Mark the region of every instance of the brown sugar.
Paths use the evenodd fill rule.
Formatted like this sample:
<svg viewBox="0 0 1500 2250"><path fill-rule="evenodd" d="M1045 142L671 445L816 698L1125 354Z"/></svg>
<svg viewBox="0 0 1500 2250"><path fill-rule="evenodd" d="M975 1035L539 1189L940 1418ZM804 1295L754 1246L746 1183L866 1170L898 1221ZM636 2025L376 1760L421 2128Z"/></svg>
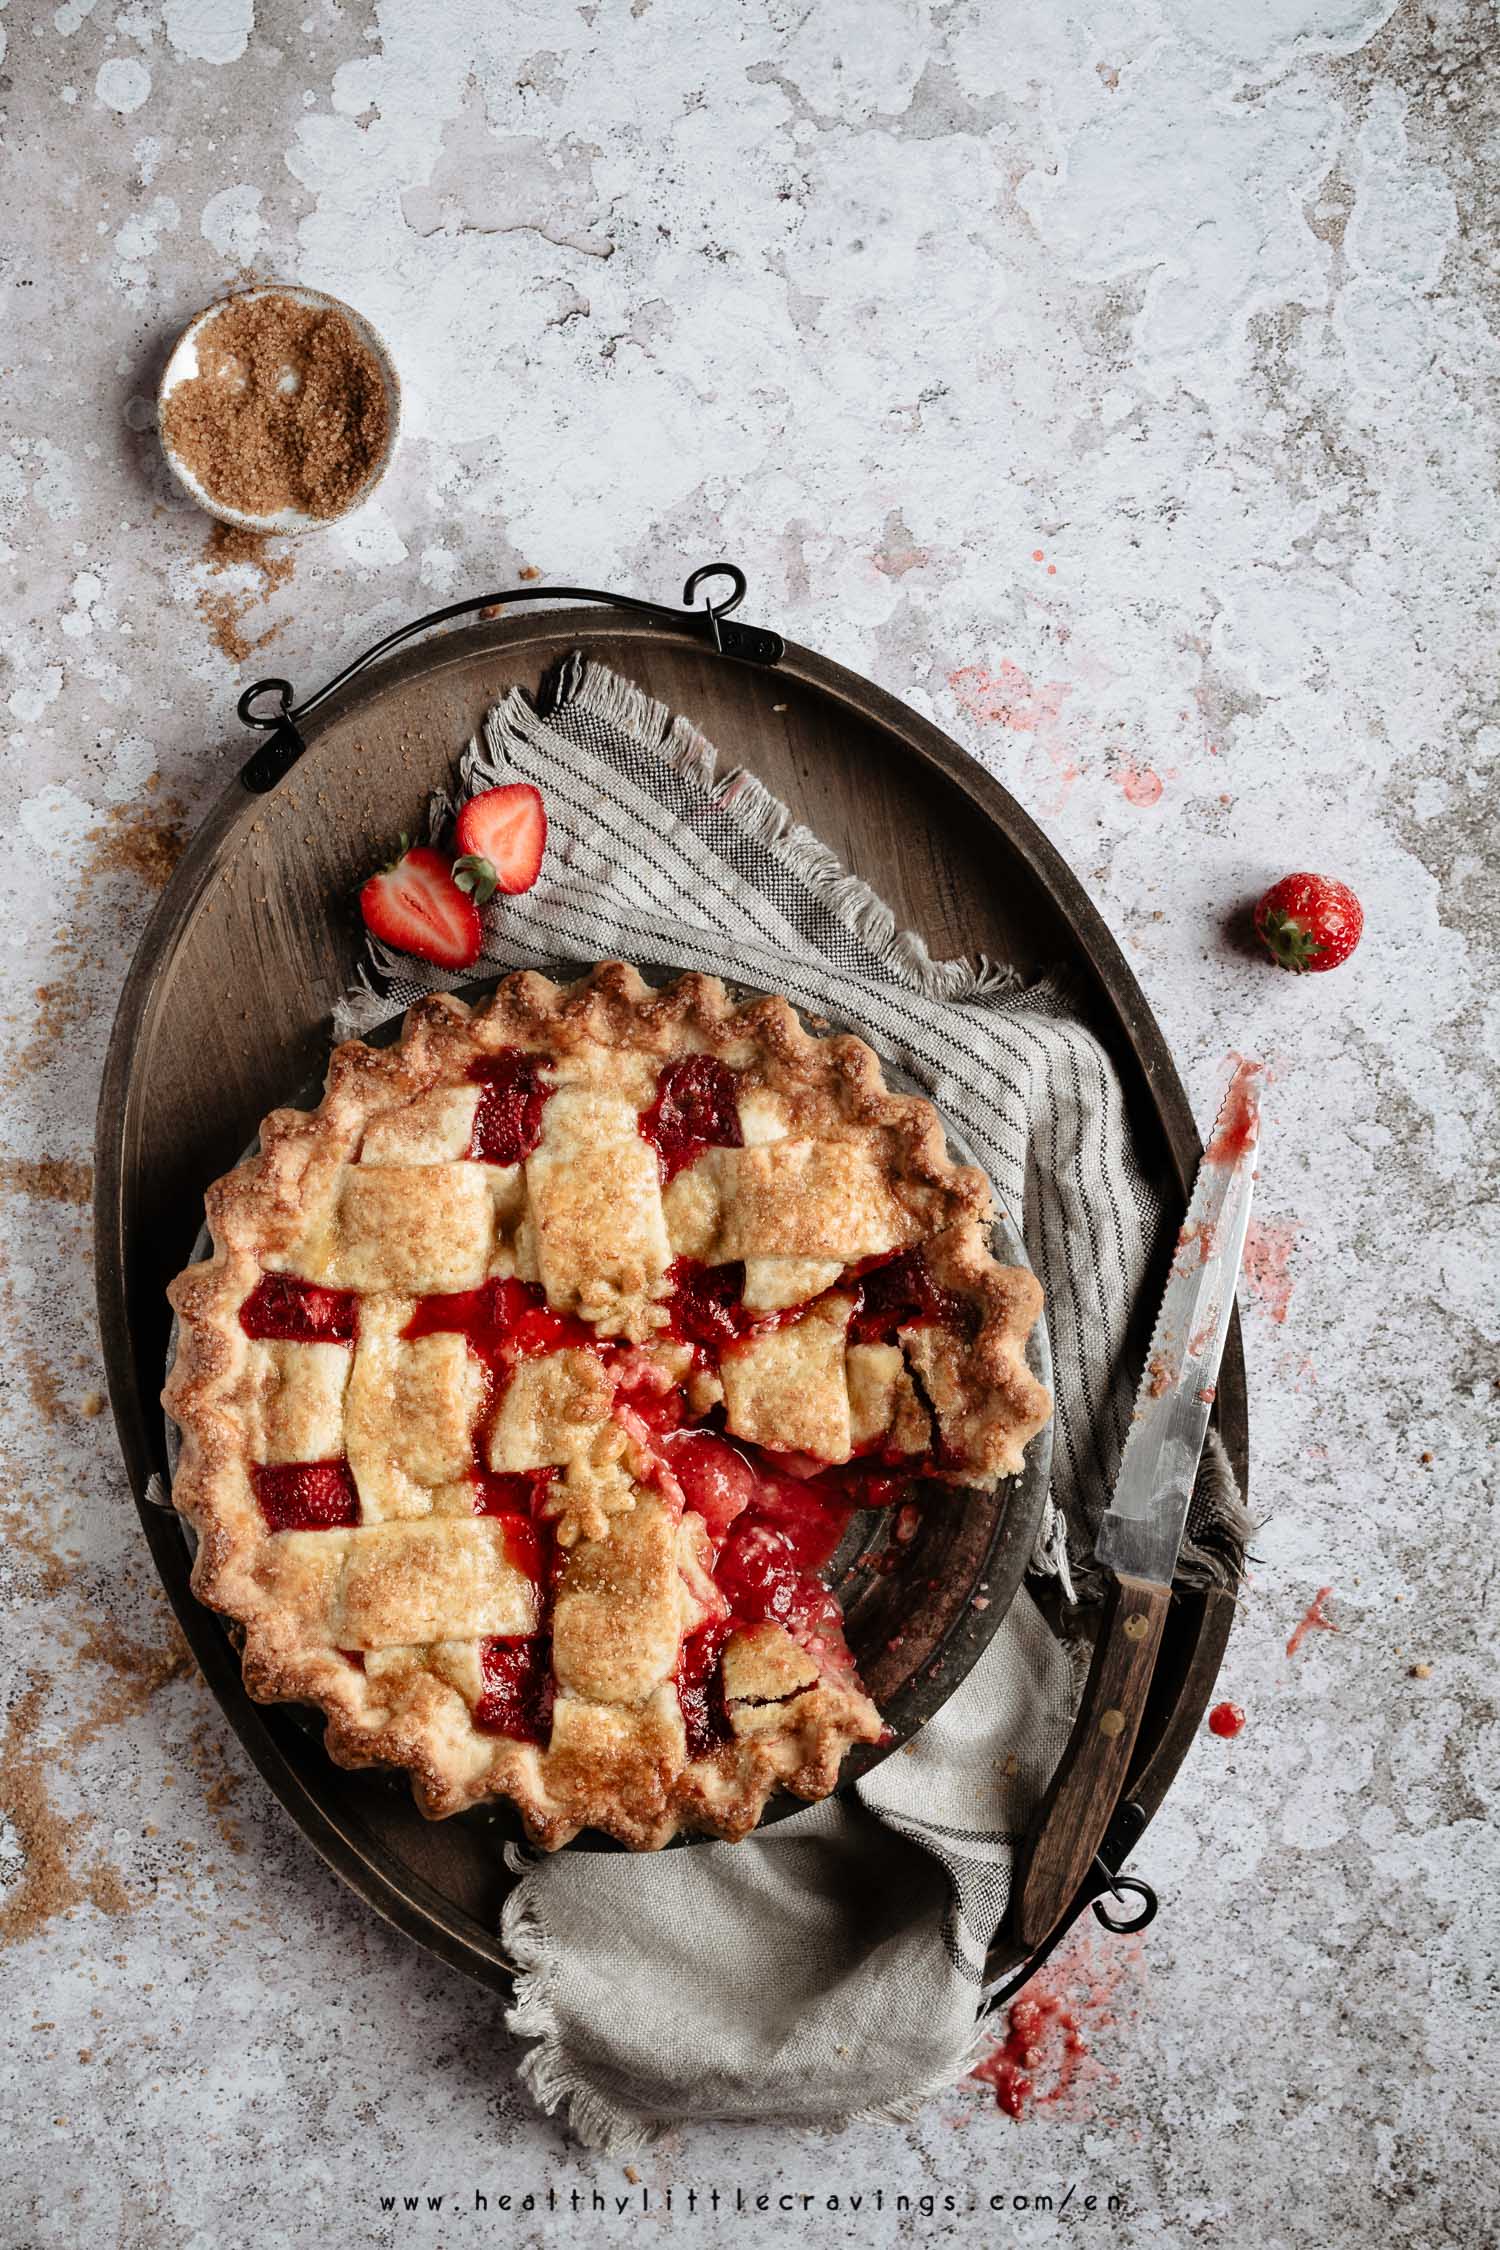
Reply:
<svg viewBox="0 0 1500 2250"><path fill-rule="evenodd" d="M122 872L136 876L153 891L163 890L186 846L185 805L175 797L156 807L142 811L119 806L110 812L102 830L91 842L84 869L90 877L106 872Z"/></svg>
<svg viewBox="0 0 1500 2250"><path fill-rule="evenodd" d="M282 629L276 621L256 635L246 629L245 621L252 611L292 577L296 561L292 552L273 549L270 534L220 523L214 525L205 544L204 563L214 577L239 566L251 574L251 590L238 592L210 588L199 594L198 610L216 647L233 663L239 663L271 639Z"/></svg>
<svg viewBox="0 0 1500 2250"><path fill-rule="evenodd" d="M197 340L198 373L171 390L163 405L164 439L213 500L248 514L268 515L289 507L325 520L352 506L378 465L389 435L390 406L379 363L343 311L305 306L282 294L231 298L204 323Z"/></svg>
<svg viewBox="0 0 1500 2250"><path fill-rule="evenodd" d="M131 1902L116 1870L102 1860L80 1873L76 1865L83 1833L91 1823L86 1812L66 1819L55 1810L48 1791L49 1756L34 1743L41 1709L44 1683L34 1677L12 1707L0 1751L0 1798L23 1856L23 1870L0 1902L0 1948L27 1940L52 1919L88 1900L110 1915L130 1911Z"/></svg>

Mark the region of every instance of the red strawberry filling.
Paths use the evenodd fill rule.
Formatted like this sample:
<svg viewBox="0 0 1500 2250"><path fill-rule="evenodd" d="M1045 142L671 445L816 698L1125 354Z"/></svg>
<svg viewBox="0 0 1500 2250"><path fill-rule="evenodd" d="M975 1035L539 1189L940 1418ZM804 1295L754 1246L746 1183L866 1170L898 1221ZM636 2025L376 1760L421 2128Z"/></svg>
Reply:
<svg viewBox="0 0 1500 2250"><path fill-rule="evenodd" d="M552 1090L541 1074L548 1058L517 1049L504 1049L471 1065L468 1076L482 1086L468 1153L471 1159L506 1165L522 1162L535 1151L540 1141L544 1110Z"/></svg>
<svg viewBox="0 0 1500 2250"><path fill-rule="evenodd" d="M359 1497L346 1459L336 1461L252 1466L252 1482L263 1517L272 1532L332 1529L355 1525L360 1521Z"/></svg>
<svg viewBox="0 0 1500 2250"><path fill-rule="evenodd" d="M254 1340L306 1342L349 1341L356 1335L358 1299L352 1293L329 1289L282 1274L266 1274L240 1308L240 1323L245 1333Z"/></svg>
<svg viewBox="0 0 1500 2250"><path fill-rule="evenodd" d="M701 1363L712 1364L724 1349L751 1331L756 1321L743 1305L744 1268L742 1264L707 1266L681 1256L669 1268L668 1333L677 1341L692 1344Z"/></svg>
<svg viewBox="0 0 1500 2250"><path fill-rule="evenodd" d="M763 1454L751 1457L709 1433L685 1432L668 1441L669 1456L689 1506L702 1515L718 1552L713 1581L731 1611L728 1619L711 1622L684 1642L678 1665L678 1695L691 1756L705 1756L731 1738L722 1681L723 1650L735 1628L767 1622L779 1625L814 1656L821 1669L853 1675L838 1600L817 1574L836 1550L854 1510L848 1501L770 1465Z"/></svg>
<svg viewBox="0 0 1500 2250"><path fill-rule="evenodd" d="M722 1439L706 1432L679 1432L665 1439L663 1450L684 1495L685 1506L701 1515L717 1548L721 1546L733 1522L755 1501L760 1484L746 1457Z"/></svg>
<svg viewBox="0 0 1500 2250"><path fill-rule="evenodd" d="M577 1316L554 1312L540 1286L508 1278L490 1281L474 1290L422 1298L402 1334L409 1339L441 1332L462 1331L480 1357L513 1359L570 1348L597 1348L595 1331Z"/></svg>
<svg viewBox="0 0 1500 2250"><path fill-rule="evenodd" d="M723 1685L723 1652L736 1628L773 1623L792 1635L826 1675L854 1678L839 1602L821 1577L857 1508L891 1507L907 1499L926 1462L888 1458L877 1440L862 1457L837 1466L732 1442L712 1428L683 1426L688 1410L683 1391L640 1349L601 1338L579 1317L554 1312L538 1286L510 1279L419 1302L404 1334L462 1333L489 1373L491 1404L518 1358L565 1349L589 1349L611 1370L617 1385L613 1412L629 1427L663 1497L701 1516L714 1550L713 1582L729 1614L708 1621L681 1643L675 1681L690 1757L708 1756L733 1738ZM550 1614L555 1583L566 1559L535 1514L555 1468L494 1475L479 1467L478 1445L490 1404L476 1424L475 1512L503 1520L511 1559L539 1588L541 1616L535 1636L489 1639L483 1649L484 1688L474 1719L483 1730L542 1745L550 1738L552 1705ZM666 1337L692 1345L698 1366L713 1368L727 1348L805 1314L805 1305L761 1315L744 1308L742 1265L707 1266L681 1257L670 1268ZM872 1261L835 1285L852 1300L850 1341L892 1341L904 1326L935 1321L963 1330L973 1326L970 1304L938 1286L920 1251ZM707 1146L737 1144L732 1071L697 1056L667 1072L644 1134L658 1148L666 1177ZM517 1162L534 1145L546 1091L517 1055L497 1057L483 1100L494 1104L489 1124L477 1118L472 1153Z"/></svg>
<svg viewBox="0 0 1500 2250"><path fill-rule="evenodd" d="M549 1636L541 1635L528 1638L490 1638L481 1647L482 1692L474 1710L474 1724L482 1730L542 1746L549 1742L555 1693Z"/></svg>
<svg viewBox="0 0 1500 2250"><path fill-rule="evenodd" d="M739 1147L743 1143L738 1108L739 1075L722 1061L705 1054L692 1054L667 1066L660 1075L655 1100L639 1119L640 1134L656 1149L664 1185L712 1146Z"/></svg>
<svg viewBox="0 0 1500 2250"><path fill-rule="evenodd" d="M530 1523L542 1495L559 1472L554 1466L516 1472L475 1472L473 1480L475 1489L474 1514L481 1516L505 1517L525 1520L535 1540L534 1527ZM527 1568L527 1576L539 1577L539 1569Z"/></svg>
<svg viewBox="0 0 1500 2250"><path fill-rule="evenodd" d="M967 1334L974 1326L974 1311L969 1301L938 1286L921 1250L911 1250L870 1264L855 1280L856 1304L848 1332L850 1343L894 1342L901 1327L932 1322Z"/></svg>
<svg viewBox="0 0 1500 2250"><path fill-rule="evenodd" d="M730 1740L732 1734L723 1689L723 1652L733 1626L724 1621L714 1621L684 1640L679 1656L677 1679L678 1700L684 1724L689 1758L704 1757Z"/></svg>

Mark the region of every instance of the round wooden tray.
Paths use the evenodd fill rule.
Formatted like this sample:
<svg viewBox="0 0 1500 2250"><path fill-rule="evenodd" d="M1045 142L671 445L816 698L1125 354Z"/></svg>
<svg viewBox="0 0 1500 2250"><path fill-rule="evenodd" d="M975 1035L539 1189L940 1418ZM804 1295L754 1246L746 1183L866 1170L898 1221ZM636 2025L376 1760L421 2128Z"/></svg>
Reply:
<svg viewBox="0 0 1500 2250"><path fill-rule="evenodd" d="M1075 976L1088 1017L1117 1062L1143 1163L1183 1199L1201 1150L1190 1108L1159 1029L1127 964L1072 873L1008 793L944 734L868 682L795 645L774 668L740 663L660 624L575 609L503 617L417 644L326 703L304 731L308 753L268 796L252 796L235 779L194 837L144 934L118 1009L101 1092L95 1161L99 1310L111 1401L129 1475L158 1570L205 1676L255 1763L325 1861L386 1918L439 1956L501 1991L511 1979L496 1933L508 1873L483 1822L424 1823L404 1786L337 1768L290 1712L250 1701L229 1639L188 1588L189 1552L177 1519L147 1497L151 1478L166 1474L164 1422L158 1399L170 1317L164 1287L193 1249L206 1185L234 1162L262 1116L323 1064L331 1005L349 980L361 936L354 914L335 912L400 830L421 831L428 791L443 784L485 711L516 682L535 692L548 669L575 647L613 666L705 731L726 766L746 764L941 956L984 952L1030 975L1061 967ZM1213 1592L1175 1597L1128 1788L1149 1818L1161 1802L1204 1715L1232 1619L1232 1599ZM1236 1320L1218 1386L1218 1424L1243 1483L1246 1466L1245 1372ZM1165 1272L1144 1291L1142 1349Z"/></svg>

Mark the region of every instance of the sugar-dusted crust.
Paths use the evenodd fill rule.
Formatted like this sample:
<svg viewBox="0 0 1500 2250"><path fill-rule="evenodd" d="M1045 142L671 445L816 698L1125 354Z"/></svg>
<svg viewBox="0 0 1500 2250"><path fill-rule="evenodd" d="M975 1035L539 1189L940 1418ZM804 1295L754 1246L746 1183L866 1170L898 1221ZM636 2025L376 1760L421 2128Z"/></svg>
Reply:
<svg viewBox="0 0 1500 2250"><path fill-rule="evenodd" d="M568 988L524 972L475 1009L442 995L413 1007L395 1047L340 1046L315 1111L276 1111L262 1125L261 1152L211 1187L206 1202L214 1253L171 1285L180 1341L163 1399L183 1434L173 1498L198 1533L194 1591L243 1628L245 1683L257 1698L316 1704L338 1763L405 1767L430 1818L507 1795L548 1849L592 1825L637 1848L657 1848L682 1827L743 1836L778 1785L812 1799L828 1793L849 1744L878 1739L882 1722L845 1663L772 1627L726 1623L706 1534L643 1425L617 1407L586 1353L529 1360L495 1409L456 1334L409 1331L419 1301L513 1278L665 1384L682 1379L697 1412L728 1391L729 1432L740 1397L761 1445L778 1435L778 1384L787 1386L784 1449L814 1440L832 1462L869 1437L889 1399L893 1451L932 1449L926 1473L970 1485L1013 1474L1051 1405L1023 1358L1041 1295L1030 1273L998 1266L987 1248L990 1193L981 1173L952 1163L933 1107L885 1088L876 1055L855 1037L813 1037L783 998L733 1003L718 980L690 975L659 991L623 963L606 963ZM536 1633L544 1602L508 1518L473 1513L480 1473L540 1478L534 1517L558 1542L551 1646L558 1691L546 1747L476 1724L487 1643ZM668 1331L669 1265L683 1256L746 1265L745 1301L785 1323L728 1380L684 1366ZM637 1124L666 1065L698 1053L735 1071L745 1146L708 1148L662 1194ZM957 1324L914 1323L840 1388L847 1309L828 1284L864 1261L920 1248L933 1282L965 1311ZM469 1155L477 1101L470 1067L514 1050L546 1059L548 1126L524 1162L488 1162ZM315 1529L272 1530L257 1493L254 1465L328 1459L339 1419L355 1514ZM334 1341L252 1341L239 1316L267 1273L358 1296L357 1335ZM720 1746L690 1757L674 1677L684 1635L727 1630ZM806 1367L818 1386L793 1416Z"/></svg>

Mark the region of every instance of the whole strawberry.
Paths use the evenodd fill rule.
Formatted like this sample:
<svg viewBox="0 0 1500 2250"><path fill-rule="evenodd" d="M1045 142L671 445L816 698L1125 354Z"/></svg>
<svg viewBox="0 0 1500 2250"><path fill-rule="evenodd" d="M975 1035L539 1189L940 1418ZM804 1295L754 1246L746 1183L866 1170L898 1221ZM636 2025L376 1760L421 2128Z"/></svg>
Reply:
<svg viewBox="0 0 1500 2250"><path fill-rule="evenodd" d="M1272 886L1260 899L1253 913L1256 931L1279 966L1297 973L1328 971L1343 963L1358 945L1363 927L1363 911L1353 891L1339 880L1305 872L1289 874Z"/></svg>

